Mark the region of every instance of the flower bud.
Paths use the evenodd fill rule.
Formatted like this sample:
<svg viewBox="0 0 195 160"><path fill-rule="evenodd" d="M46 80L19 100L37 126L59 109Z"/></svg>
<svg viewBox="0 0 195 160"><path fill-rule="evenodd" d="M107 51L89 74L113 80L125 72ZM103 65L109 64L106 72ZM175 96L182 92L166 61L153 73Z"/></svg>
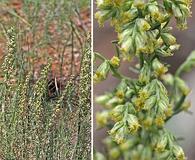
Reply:
<svg viewBox="0 0 195 160"><path fill-rule="evenodd" d="M126 94L125 92L125 97L128 99L132 97L133 95L134 93L135 95L135 91L132 89L127 89Z"/></svg>
<svg viewBox="0 0 195 160"><path fill-rule="evenodd" d="M136 23L140 31L148 31L151 27L149 23L144 19L142 18L138 18L140 19L137 19Z"/></svg>
<svg viewBox="0 0 195 160"><path fill-rule="evenodd" d="M114 139L118 144L121 144L125 142L126 138L126 137L129 133L127 128L122 121L115 123L114 127L109 131L109 133Z"/></svg>
<svg viewBox="0 0 195 160"><path fill-rule="evenodd" d="M138 130L141 126L138 121L137 117L131 114L129 114L126 118L128 126L129 129L131 134L133 134L137 133Z"/></svg>
<svg viewBox="0 0 195 160"><path fill-rule="evenodd" d="M175 78L175 79L177 87L180 89L183 94L183 95L187 96L190 92L190 89L182 79L178 77Z"/></svg>
<svg viewBox="0 0 195 160"><path fill-rule="evenodd" d="M171 45L169 48L171 52L178 50L180 47L180 45L178 44L174 44L176 45Z"/></svg>
<svg viewBox="0 0 195 160"><path fill-rule="evenodd" d="M115 105L120 104L124 101L123 100L115 96L109 100L108 101L105 105L105 106L109 108L113 108L113 106L117 106Z"/></svg>
<svg viewBox="0 0 195 160"><path fill-rule="evenodd" d="M94 76L94 82L99 82L106 79L110 70L110 65L108 61L104 61L98 68L96 71L96 72Z"/></svg>
<svg viewBox="0 0 195 160"><path fill-rule="evenodd" d="M95 98L96 103L103 105L105 105L113 96L113 95L108 93L108 94L101 95Z"/></svg>
<svg viewBox="0 0 195 160"><path fill-rule="evenodd" d="M94 156L94 160L106 160L106 159L103 154L99 153L101 152L96 152Z"/></svg>
<svg viewBox="0 0 195 160"><path fill-rule="evenodd" d="M133 4L136 8L141 9L143 9L145 7L145 3L144 0L135 0Z"/></svg>
<svg viewBox="0 0 195 160"><path fill-rule="evenodd" d="M161 152L165 151L166 145L167 147L168 140L166 135L162 135L164 136L161 136L159 140L157 142L155 149L156 152Z"/></svg>
<svg viewBox="0 0 195 160"><path fill-rule="evenodd" d="M183 150L180 146L174 145L173 148L173 152L176 158L176 160L186 160L186 158Z"/></svg>
<svg viewBox="0 0 195 160"><path fill-rule="evenodd" d="M168 69L165 65L164 67L164 63L163 65L157 58L153 60L152 64L154 72L157 77L159 77L166 73L168 70Z"/></svg>
<svg viewBox="0 0 195 160"><path fill-rule="evenodd" d="M162 80L166 83L164 84L173 85L174 83L174 78L172 74L168 73L169 74L162 75L161 79L162 77Z"/></svg>
<svg viewBox="0 0 195 160"><path fill-rule="evenodd" d="M168 33L163 33L162 32L161 37L166 44L167 45L169 46L172 45L176 44L176 38L170 34Z"/></svg>
<svg viewBox="0 0 195 160"><path fill-rule="evenodd" d="M120 145L120 149L123 151L128 151L132 146L133 148L134 142L131 140L127 140L127 141L121 144Z"/></svg>
<svg viewBox="0 0 195 160"><path fill-rule="evenodd" d="M139 111L143 109L145 101L146 100L140 97L136 97L138 98L135 98L133 102L134 102L136 109L136 111Z"/></svg>
<svg viewBox="0 0 195 160"><path fill-rule="evenodd" d="M145 102L143 109L146 110L150 110L153 106L154 108L154 106L156 103L156 96L152 96L148 98Z"/></svg>
<svg viewBox="0 0 195 160"><path fill-rule="evenodd" d="M113 110L112 108L111 115L111 116L114 121L118 121L122 120L123 116L123 113L125 109L125 106L123 105L120 105L116 106Z"/></svg>
<svg viewBox="0 0 195 160"><path fill-rule="evenodd" d="M144 64L144 65L140 72L139 78L139 82L147 84L148 83L149 83L151 75L150 77L150 73L151 74L149 66L146 64Z"/></svg>
<svg viewBox="0 0 195 160"><path fill-rule="evenodd" d="M103 23L110 18L111 18L113 13L109 10L102 10L95 13L95 18L97 19L100 26L103 26Z"/></svg>
<svg viewBox="0 0 195 160"><path fill-rule="evenodd" d="M143 125L145 129L149 129L152 125L153 119L150 117L148 117L142 121L142 125Z"/></svg>
<svg viewBox="0 0 195 160"><path fill-rule="evenodd" d="M128 27L130 28L124 30L118 34L119 43L121 44L122 43L128 39L129 37L130 36L131 36L134 30L133 26Z"/></svg>
<svg viewBox="0 0 195 160"><path fill-rule="evenodd" d="M109 151L109 155L112 160L118 160L120 156L120 150L116 147L114 148Z"/></svg>
<svg viewBox="0 0 195 160"><path fill-rule="evenodd" d="M156 120L154 121L156 126L160 128L164 126L165 120L164 122L164 117L162 116L158 116L154 119Z"/></svg>
<svg viewBox="0 0 195 160"><path fill-rule="evenodd" d="M118 68L120 64L120 60L119 57L113 56L111 60L110 59L110 63L114 68Z"/></svg>
<svg viewBox="0 0 195 160"><path fill-rule="evenodd" d="M172 106L168 106L165 111L165 113L164 111L165 115L167 118L172 116L173 114L173 110Z"/></svg>
<svg viewBox="0 0 195 160"><path fill-rule="evenodd" d="M126 39L126 41L122 42L121 45L121 52L125 54L133 54L135 49L133 45L133 42L132 37L128 37L130 38Z"/></svg>
<svg viewBox="0 0 195 160"><path fill-rule="evenodd" d="M163 22L164 18L164 17L160 12L158 6L154 4L150 4L148 7L148 11L153 19L159 22Z"/></svg>
<svg viewBox="0 0 195 160"><path fill-rule="evenodd" d="M191 106L191 102L187 101L185 101L182 105L182 107L181 107L184 111L188 111Z"/></svg>
<svg viewBox="0 0 195 160"><path fill-rule="evenodd" d="M147 45L146 43L147 39L146 41L147 37L146 38L144 34L140 34L136 33L138 34L135 36L135 42L136 50L136 54L145 53L147 52Z"/></svg>
<svg viewBox="0 0 195 160"><path fill-rule="evenodd" d="M105 110L106 111L98 112L96 115L96 120L98 127L103 127L107 125L109 117L109 112Z"/></svg>

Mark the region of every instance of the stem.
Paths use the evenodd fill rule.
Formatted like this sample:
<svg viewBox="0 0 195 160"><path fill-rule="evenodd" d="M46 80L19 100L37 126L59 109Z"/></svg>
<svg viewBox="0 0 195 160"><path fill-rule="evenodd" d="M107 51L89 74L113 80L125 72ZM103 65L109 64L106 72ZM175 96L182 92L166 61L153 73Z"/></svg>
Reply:
<svg viewBox="0 0 195 160"><path fill-rule="evenodd" d="M144 58L143 53L140 53L140 68L142 68L144 64Z"/></svg>
<svg viewBox="0 0 195 160"><path fill-rule="evenodd" d="M98 58L103 61L107 60L106 59L104 56L97 52L94 52L94 55Z"/></svg>

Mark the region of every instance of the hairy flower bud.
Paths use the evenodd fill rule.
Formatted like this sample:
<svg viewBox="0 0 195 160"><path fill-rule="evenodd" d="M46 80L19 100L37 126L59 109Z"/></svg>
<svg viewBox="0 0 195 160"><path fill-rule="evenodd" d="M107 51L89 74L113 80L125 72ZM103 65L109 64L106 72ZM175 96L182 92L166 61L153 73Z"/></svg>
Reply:
<svg viewBox="0 0 195 160"><path fill-rule="evenodd" d="M113 56L111 60L110 59L110 63L114 68L118 68L120 64L120 60L119 57Z"/></svg>
<svg viewBox="0 0 195 160"><path fill-rule="evenodd" d="M109 117L109 112L107 111L101 111L103 112L98 112L96 115L96 120L98 127L105 127L103 126L107 125Z"/></svg>
<svg viewBox="0 0 195 160"><path fill-rule="evenodd" d="M182 79L178 77L175 78L175 79L177 87L180 89L184 96L185 94L185 96L188 95L190 93L190 89Z"/></svg>
<svg viewBox="0 0 195 160"><path fill-rule="evenodd" d="M107 78L108 74L110 70L110 65L108 61L104 61L98 68L95 73L94 78L94 82L99 82Z"/></svg>
<svg viewBox="0 0 195 160"><path fill-rule="evenodd" d="M154 59L152 64L154 72L157 77L161 76L167 72L168 70L168 69L165 65L164 67L164 63L163 65L156 57L155 61Z"/></svg>
<svg viewBox="0 0 195 160"><path fill-rule="evenodd" d="M111 116L114 121L118 121L122 120L123 116L124 116L123 113L125 109L125 106L123 105L119 105L115 107L111 112Z"/></svg>
<svg viewBox="0 0 195 160"><path fill-rule="evenodd" d="M168 46L176 44L176 38L170 34L168 33L163 33L162 32L161 37L166 44L166 45L170 45Z"/></svg>
<svg viewBox="0 0 195 160"><path fill-rule="evenodd" d="M129 114L126 118L128 126L129 129L131 134L133 134L137 133L138 130L141 126L138 121L137 117L133 115Z"/></svg>
<svg viewBox="0 0 195 160"><path fill-rule="evenodd" d="M183 150L180 146L174 145L173 148L173 152L175 156L176 160L186 160L186 158Z"/></svg>

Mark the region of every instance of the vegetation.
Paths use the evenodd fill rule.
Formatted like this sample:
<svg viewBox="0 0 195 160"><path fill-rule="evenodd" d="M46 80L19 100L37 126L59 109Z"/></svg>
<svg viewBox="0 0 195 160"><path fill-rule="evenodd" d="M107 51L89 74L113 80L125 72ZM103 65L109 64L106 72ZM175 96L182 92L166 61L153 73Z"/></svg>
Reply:
<svg viewBox="0 0 195 160"><path fill-rule="evenodd" d="M0 74L0 159L11 160L30 160L34 159L41 160L47 159L51 160L78 159L89 159L90 155L90 125L90 49L90 38L87 38L89 27L85 21L90 18L80 16L87 13L89 2L84 0L77 3L61 0L45 1L35 0L37 1L26 0L16 3L9 1L0 1L0 10L3 14L0 19L1 25L0 43L3 47L5 42L7 43L4 54L0 51L2 59Z"/></svg>
<svg viewBox="0 0 195 160"><path fill-rule="evenodd" d="M185 62L180 66L174 74L168 73L168 69L169 65L162 61L167 57L172 56L175 50L179 49L179 45L176 43L176 39L171 33L172 28L169 25L170 21L175 17L178 29L186 29L187 25L187 19L191 14L190 10L191 0L165 0L161 1L153 0L97 0L97 5L98 9L96 17L101 26L106 20L110 20L111 24L115 29L118 35L118 40L113 42L116 46L116 54L112 59L108 59L101 54L95 52L95 58L100 59L102 62L94 74L94 82L99 82L106 79L109 73L120 80L119 85L115 87L112 91L96 98L97 103L101 104L105 110L96 114L97 123L100 128L105 127L109 129L109 134L104 141L107 153L104 155L98 152L95 152L94 159L99 160L112 159L137 160L182 160L186 159L183 149L179 145L178 140L165 126L166 122L179 113L183 111L187 112L190 105L186 98L190 91L184 80L180 77L183 72L191 70L194 66L195 52L192 52ZM138 75L136 79L124 76L119 69L124 60L130 60L134 58L140 62L135 66L129 68Z"/></svg>

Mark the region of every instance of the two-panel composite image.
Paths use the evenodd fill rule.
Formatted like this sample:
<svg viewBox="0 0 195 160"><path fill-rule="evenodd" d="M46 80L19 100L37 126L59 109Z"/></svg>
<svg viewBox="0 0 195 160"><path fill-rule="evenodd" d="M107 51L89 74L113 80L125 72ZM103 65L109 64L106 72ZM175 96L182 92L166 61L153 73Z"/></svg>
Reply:
<svg viewBox="0 0 195 160"><path fill-rule="evenodd" d="M0 160L195 160L195 106L195 48L195 3L191 0L0 0Z"/></svg>

